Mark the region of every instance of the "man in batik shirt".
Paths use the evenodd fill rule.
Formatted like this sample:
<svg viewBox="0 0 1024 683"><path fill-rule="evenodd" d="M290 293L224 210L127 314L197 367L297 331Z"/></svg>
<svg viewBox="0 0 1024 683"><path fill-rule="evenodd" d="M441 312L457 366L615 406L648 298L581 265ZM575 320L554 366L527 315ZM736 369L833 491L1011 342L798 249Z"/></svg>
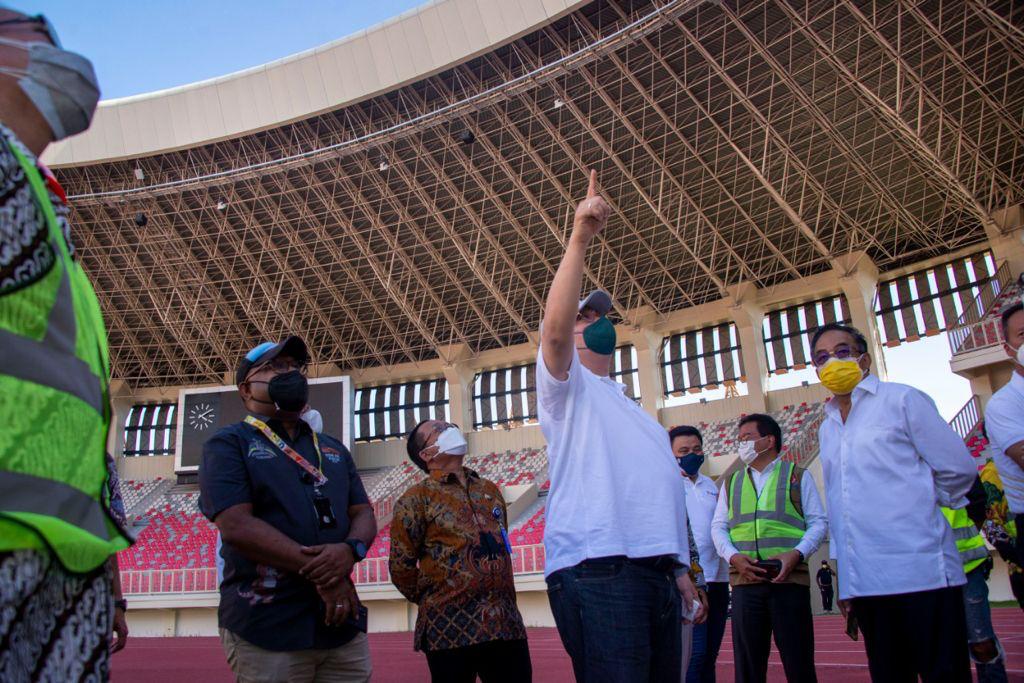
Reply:
<svg viewBox="0 0 1024 683"><path fill-rule="evenodd" d="M430 476L409 488L396 503L391 529L390 571L393 583L403 595L419 606L413 647L425 652L433 682L473 682L478 675L482 682L529 683L532 673L525 628L516 603L505 502L498 487L462 464L468 445L459 427L439 420L426 420L415 427L408 437L407 449L410 460Z"/></svg>

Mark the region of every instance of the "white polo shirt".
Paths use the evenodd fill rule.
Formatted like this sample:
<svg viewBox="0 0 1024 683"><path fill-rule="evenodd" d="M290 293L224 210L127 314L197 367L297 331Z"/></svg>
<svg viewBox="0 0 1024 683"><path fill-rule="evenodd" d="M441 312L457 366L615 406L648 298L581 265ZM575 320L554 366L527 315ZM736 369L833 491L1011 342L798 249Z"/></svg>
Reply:
<svg viewBox="0 0 1024 683"><path fill-rule="evenodd" d="M836 400L827 403L819 437L831 536L830 555L838 561L838 586L840 599L917 592L964 584L966 579L951 529L938 506L963 507L978 470L963 441L938 412L929 396L910 386L882 381L870 374L853 390L851 411L843 424Z"/></svg>
<svg viewBox="0 0 1024 683"><path fill-rule="evenodd" d="M665 555L677 556L682 564L689 564L685 494L665 428L624 393L625 386L609 378L598 376L583 367L574 349L567 380L560 381L550 374L539 351L536 366L536 383L539 421L547 442L551 488L548 496L544 540L546 555L545 576L589 558L619 555L637 558Z"/></svg>
<svg viewBox="0 0 1024 683"><path fill-rule="evenodd" d="M729 582L729 565L717 553L712 537L712 520L715 512L718 496L718 488L708 476L698 473L696 483L681 472L686 492L686 504L688 519L699 554L699 561L707 582Z"/></svg>
<svg viewBox="0 0 1024 683"><path fill-rule="evenodd" d="M993 456L1003 486L1009 509L1014 514L1024 514L1024 470L1004 453L1007 449L1024 440L1024 377L1014 371L1009 382L994 394L987 404L984 415L986 430L992 448Z"/></svg>

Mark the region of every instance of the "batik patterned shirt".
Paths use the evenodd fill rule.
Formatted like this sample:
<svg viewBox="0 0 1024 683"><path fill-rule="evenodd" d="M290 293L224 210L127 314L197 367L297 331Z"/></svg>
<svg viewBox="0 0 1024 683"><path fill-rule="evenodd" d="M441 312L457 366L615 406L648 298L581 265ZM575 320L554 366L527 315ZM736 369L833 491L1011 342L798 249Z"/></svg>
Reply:
<svg viewBox="0 0 1024 683"><path fill-rule="evenodd" d="M48 273L56 261L56 255L48 240L49 234L45 218L35 199L27 178L11 148L16 146L31 164L38 164L35 155L25 147L11 130L0 123L0 295L12 293L37 281ZM49 172L40 168L46 182L59 227L64 234L70 253L75 255L68 226L68 209L62 196L55 191L58 187Z"/></svg>
<svg viewBox="0 0 1024 683"><path fill-rule="evenodd" d="M435 473L407 490L396 503L391 529L390 571L393 582L400 592L419 607L414 639L416 650L446 650L490 641L526 639L525 628L517 606L511 560L502 532L507 529L507 509L499 488L467 468L465 487L454 474Z"/></svg>

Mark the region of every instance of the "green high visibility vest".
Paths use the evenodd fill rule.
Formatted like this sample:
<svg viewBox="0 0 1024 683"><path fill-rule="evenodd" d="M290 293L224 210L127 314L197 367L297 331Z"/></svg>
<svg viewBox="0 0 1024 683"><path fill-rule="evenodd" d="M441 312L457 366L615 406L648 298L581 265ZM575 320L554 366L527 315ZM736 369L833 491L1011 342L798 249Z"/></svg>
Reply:
<svg viewBox="0 0 1024 683"><path fill-rule="evenodd" d="M728 522L730 539L738 551L754 559L767 559L795 548L806 531L806 525L802 511L794 505L792 493L794 475L793 462L783 461L774 468L759 497L746 469L734 472L727 485L729 493L729 513Z"/></svg>
<svg viewBox="0 0 1024 683"><path fill-rule="evenodd" d="M110 418L109 395L109 362L106 335L98 300L82 267L72 259L40 172L15 143L6 142L26 175L33 196L48 225L48 243L55 261L47 274L29 285L0 297L0 412L4 423L0 429L0 552L22 549L50 550L69 572L87 572L100 566L111 554L129 545L101 504L106 481L105 450Z"/></svg>
<svg viewBox="0 0 1024 683"><path fill-rule="evenodd" d="M968 573L982 564L990 556L985 544L984 538L968 515L965 508L953 509L941 507L942 513L952 528L957 547L963 563L965 573Z"/></svg>

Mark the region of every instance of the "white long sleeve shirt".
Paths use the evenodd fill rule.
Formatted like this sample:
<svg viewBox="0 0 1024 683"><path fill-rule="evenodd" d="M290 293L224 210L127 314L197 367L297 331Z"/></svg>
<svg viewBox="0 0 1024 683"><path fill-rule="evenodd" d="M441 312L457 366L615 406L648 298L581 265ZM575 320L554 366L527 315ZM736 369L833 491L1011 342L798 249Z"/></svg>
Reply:
<svg viewBox="0 0 1024 683"><path fill-rule="evenodd" d="M805 470L801 478L800 493L806 528L805 532L795 549L801 552L805 559L810 557L820 546L824 540L828 529L828 523L822 503L812 476ZM729 515L728 494L728 481L720 489L712 523L712 537L716 550L727 566L733 555L739 553L729 537L728 519ZM749 466L740 472L742 476L747 476L749 471L756 491L759 496L773 471L780 466L782 459L778 458L760 472Z"/></svg>
<svg viewBox="0 0 1024 683"><path fill-rule="evenodd" d="M692 531L699 555L699 562L707 582L728 582L729 574L728 565L718 554L711 536L711 526L717 503L718 490L714 482L708 476L698 473L696 483L682 473L686 495L686 504L689 527Z"/></svg>
<svg viewBox="0 0 1024 683"><path fill-rule="evenodd" d="M921 391L906 385L878 381L876 376L868 376L852 391L852 407L844 425L835 400L826 405L819 436L831 536L830 555L838 561L839 598L901 594L961 585L966 581L950 525L946 521L938 506L961 507L978 471L963 441L939 414L933 401Z"/></svg>

